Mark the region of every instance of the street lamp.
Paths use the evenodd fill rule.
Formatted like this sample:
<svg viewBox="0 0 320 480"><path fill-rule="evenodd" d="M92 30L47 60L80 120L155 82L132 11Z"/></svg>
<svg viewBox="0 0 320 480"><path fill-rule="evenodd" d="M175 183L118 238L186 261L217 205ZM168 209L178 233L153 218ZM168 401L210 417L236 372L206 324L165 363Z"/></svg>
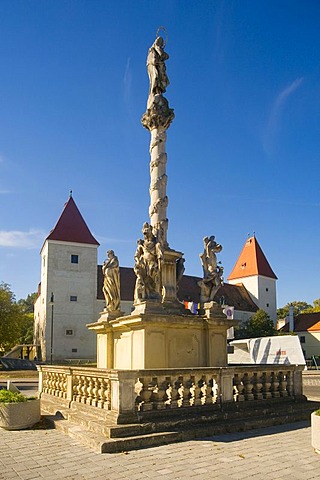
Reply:
<svg viewBox="0 0 320 480"><path fill-rule="evenodd" d="M49 303L51 306L51 329L50 354L50 363L52 366L53 360L53 328L54 310L54 295L52 291L51 296L51 298Z"/></svg>

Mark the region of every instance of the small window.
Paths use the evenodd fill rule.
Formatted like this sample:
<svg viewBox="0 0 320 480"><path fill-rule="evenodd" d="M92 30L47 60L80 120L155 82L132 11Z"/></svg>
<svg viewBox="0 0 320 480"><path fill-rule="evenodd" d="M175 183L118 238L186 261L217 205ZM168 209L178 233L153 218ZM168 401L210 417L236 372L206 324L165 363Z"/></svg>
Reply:
<svg viewBox="0 0 320 480"><path fill-rule="evenodd" d="M266 305L267 309L269 307L269 303L267 303Z"/></svg>
<svg viewBox="0 0 320 480"><path fill-rule="evenodd" d="M305 336L300 336L300 343L305 343Z"/></svg>
<svg viewBox="0 0 320 480"><path fill-rule="evenodd" d="M77 353L77 348L72 348L72 353Z"/></svg>
<svg viewBox="0 0 320 480"><path fill-rule="evenodd" d="M71 263L76 264L80 263L79 262L79 256L77 255L72 254L71 257Z"/></svg>
<svg viewBox="0 0 320 480"><path fill-rule="evenodd" d="M270 291L268 290L270 289L266 288L266 292Z"/></svg>
<svg viewBox="0 0 320 480"><path fill-rule="evenodd" d="M66 335L73 335L73 330L71 329L66 329Z"/></svg>
<svg viewBox="0 0 320 480"><path fill-rule="evenodd" d="M73 302L77 302L77 296L73 295L71 296L70 297L70 301Z"/></svg>

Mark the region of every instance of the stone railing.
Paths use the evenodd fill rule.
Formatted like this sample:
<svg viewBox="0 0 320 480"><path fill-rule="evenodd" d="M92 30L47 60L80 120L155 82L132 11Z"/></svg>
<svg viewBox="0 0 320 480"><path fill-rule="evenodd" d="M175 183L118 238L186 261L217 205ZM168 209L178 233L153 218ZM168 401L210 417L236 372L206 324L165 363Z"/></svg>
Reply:
<svg viewBox="0 0 320 480"><path fill-rule="evenodd" d="M182 369L132 370L113 370L77 367L39 366L39 389L42 398L48 396L68 401L70 405L82 404L98 409L111 410L124 420L133 420L145 412L168 410L183 411L197 407L209 407L216 408L227 403L282 399L290 397L294 398L302 395L302 366L255 366Z"/></svg>

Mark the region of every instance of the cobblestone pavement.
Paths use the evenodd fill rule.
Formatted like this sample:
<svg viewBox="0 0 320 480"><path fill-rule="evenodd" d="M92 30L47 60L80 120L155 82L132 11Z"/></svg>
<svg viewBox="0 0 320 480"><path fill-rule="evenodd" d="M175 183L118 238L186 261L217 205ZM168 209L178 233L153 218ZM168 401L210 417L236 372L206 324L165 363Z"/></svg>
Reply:
<svg viewBox="0 0 320 480"><path fill-rule="evenodd" d="M300 422L294 424L272 427L241 433L223 435L197 440L117 454L97 454L57 430L40 430L8 431L0 429L0 480L19 479L30 480L35 479L82 480L91 479L102 480L123 479L138 480L151 478L155 480L164 479L202 479L237 480L251 479L256 480L299 480L320 479L320 455L314 453L311 444L311 432L308 422Z"/></svg>

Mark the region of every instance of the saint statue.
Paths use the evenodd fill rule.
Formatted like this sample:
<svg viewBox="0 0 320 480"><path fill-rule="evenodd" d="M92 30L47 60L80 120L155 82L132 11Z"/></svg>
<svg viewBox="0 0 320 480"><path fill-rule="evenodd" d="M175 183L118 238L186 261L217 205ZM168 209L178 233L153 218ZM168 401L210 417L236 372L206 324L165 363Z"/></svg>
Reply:
<svg viewBox="0 0 320 480"><path fill-rule="evenodd" d="M204 252L200 256L201 261L203 269L203 279L198 283L201 289L201 303L212 301L219 288L223 283L223 267L220 265L218 265L216 253L222 252L222 245L218 244L215 240L215 236L211 236L209 237L204 237Z"/></svg>
<svg viewBox="0 0 320 480"><path fill-rule="evenodd" d="M184 267L185 259L181 257L176 262L176 284L177 292L179 288L179 284L182 278L185 271L185 265Z"/></svg>
<svg viewBox="0 0 320 480"><path fill-rule="evenodd" d="M107 250L107 258L104 262L102 266L102 271L104 278L103 288L103 292L105 297L106 305L106 310L109 312L115 312L120 310L120 274L118 257L115 255L113 250Z"/></svg>
<svg viewBox="0 0 320 480"><path fill-rule="evenodd" d="M152 226L145 222L142 230L144 238L143 240L139 240L134 258L135 262L134 270L137 277L135 287L134 298L136 303L148 299L159 299L161 289L160 266L163 254L160 243L157 240L153 233Z"/></svg>
<svg viewBox="0 0 320 480"><path fill-rule="evenodd" d="M149 95L148 99L147 108L151 108L155 95L162 94L166 91L166 89L169 84L169 80L166 71L165 61L170 57L164 50L164 41L161 36L157 36L157 37L153 44L150 48L148 52L147 61L147 67L150 83Z"/></svg>

